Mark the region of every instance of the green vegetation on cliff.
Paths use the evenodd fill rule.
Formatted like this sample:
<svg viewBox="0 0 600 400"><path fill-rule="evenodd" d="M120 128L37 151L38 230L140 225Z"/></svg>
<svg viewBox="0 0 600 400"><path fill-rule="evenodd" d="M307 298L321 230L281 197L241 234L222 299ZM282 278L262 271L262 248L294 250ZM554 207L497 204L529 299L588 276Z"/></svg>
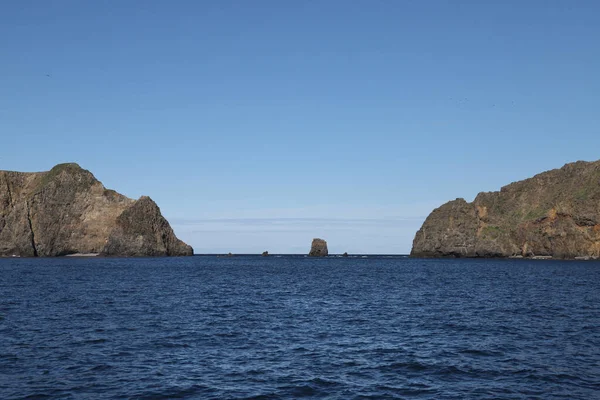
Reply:
<svg viewBox="0 0 600 400"><path fill-rule="evenodd" d="M594 162L579 161L503 187L500 191L480 193L471 204L460 198L450 202L434 210L428 217L414 239L411 255L427 257L470 257L551 256L557 258L600 257L600 161Z"/></svg>

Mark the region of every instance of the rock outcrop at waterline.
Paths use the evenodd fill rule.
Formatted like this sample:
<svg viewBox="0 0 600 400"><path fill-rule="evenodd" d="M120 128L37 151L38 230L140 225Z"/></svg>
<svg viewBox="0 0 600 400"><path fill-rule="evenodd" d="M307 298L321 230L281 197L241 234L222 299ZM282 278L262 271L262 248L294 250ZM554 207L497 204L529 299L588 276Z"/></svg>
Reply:
<svg viewBox="0 0 600 400"><path fill-rule="evenodd" d="M497 192L479 193L473 202L469 203L462 199L451 201L434 210L428 217L414 238L411 256L420 257L487 257L578 258L600 258L600 161L592 162L579 161L565 165L561 168L545 172L528 179L507 185Z"/></svg>
<svg viewBox="0 0 600 400"><path fill-rule="evenodd" d="M37 256L41 257L96 253L113 256L176 256L193 254L192 248L176 238L169 224L160 213L158 206L148 197L132 200L112 190L107 189L88 171L73 163L58 165L46 172L28 173L8 171L0 171L0 256Z"/></svg>
<svg viewBox="0 0 600 400"><path fill-rule="evenodd" d="M324 257L328 255L327 241L323 240L324 239L315 238L312 242L311 249L309 253L309 256L314 257Z"/></svg>

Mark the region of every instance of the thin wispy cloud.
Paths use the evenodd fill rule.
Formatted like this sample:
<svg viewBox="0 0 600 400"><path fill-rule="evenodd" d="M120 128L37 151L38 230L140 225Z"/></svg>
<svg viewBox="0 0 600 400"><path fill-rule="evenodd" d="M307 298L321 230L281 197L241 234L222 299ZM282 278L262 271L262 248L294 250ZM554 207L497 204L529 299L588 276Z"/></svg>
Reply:
<svg viewBox="0 0 600 400"><path fill-rule="evenodd" d="M368 225L375 224L395 224L405 221L422 221L426 216L419 216L415 217L401 217L379 218L172 218L170 224L184 226L204 224L238 224L259 226L278 225L291 225L314 224L338 224L342 225L351 224L355 225L360 224Z"/></svg>
<svg viewBox="0 0 600 400"><path fill-rule="evenodd" d="M210 216L199 216L187 218L170 217L170 222L180 237L192 244L198 253L224 252L245 253L257 253L267 250L273 253L302 253L307 251L313 237L322 237L328 240L331 252L372 253L408 253L415 233L420 227L428 212L438 204L393 206L392 207L351 207L347 206L335 207L324 206L299 209L285 209L235 210L228 215Z"/></svg>

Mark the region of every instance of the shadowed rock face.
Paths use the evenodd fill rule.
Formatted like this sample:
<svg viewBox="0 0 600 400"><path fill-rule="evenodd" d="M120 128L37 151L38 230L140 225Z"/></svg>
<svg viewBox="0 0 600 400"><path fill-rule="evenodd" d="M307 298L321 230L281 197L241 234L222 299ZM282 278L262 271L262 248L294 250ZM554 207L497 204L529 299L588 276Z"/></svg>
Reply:
<svg viewBox="0 0 600 400"><path fill-rule="evenodd" d="M191 248L175 238L172 230L157 207L148 197L135 201L106 188L88 171L75 164L59 164L48 172L28 173L0 171L0 256L57 256L80 253L101 253L113 255L134 255L129 252L114 251L114 247L104 249L108 244L130 242L129 246L121 247L130 250L134 243L143 242L135 255L184 255L191 254ZM134 213L137 221L131 220L128 226L121 221Z"/></svg>
<svg viewBox="0 0 600 400"><path fill-rule="evenodd" d="M102 253L106 255L135 256L166 256L193 255L193 249L177 238L166 219L161 215L159 207L148 196L143 196L120 214L116 220L116 225L109 236Z"/></svg>
<svg viewBox="0 0 600 400"><path fill-rule="evenodd" d="M580 162L565 165L559 169L548 171L504 187L498 192L479 193L471 204L460 198L447 203L436 209L429 215L413 241L412 256L423 257L500 257L521 256L525 257L550 256L555 258L600 257L600 162Z"/></svg>
<svg viewBox="0 0 600 400"><path fill-rule="evenodd" d="M327 243L324 239L315 238L312 242L311 249L309 253L309 256L316 257L324 257L328 255Z"/></svg>

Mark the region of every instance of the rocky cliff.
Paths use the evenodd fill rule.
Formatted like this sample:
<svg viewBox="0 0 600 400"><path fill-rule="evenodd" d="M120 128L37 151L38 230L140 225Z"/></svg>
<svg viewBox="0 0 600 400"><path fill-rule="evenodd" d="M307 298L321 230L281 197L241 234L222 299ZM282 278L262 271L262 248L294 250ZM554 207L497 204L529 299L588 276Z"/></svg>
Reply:
<svg viewBox="0 0 600 400"><path fill-rule="evenodd" d="M80 253L98 253L117 256L160 256L193 255L192 248L176 238L169 224L161 215L158 207L149 197L143 197L136 201L107 189L88 171L75 164L59 164L47 172L29 173L0 171L0 256L58 256Z"/></svg>
<svg viewBox="0 0 600 400"><path fill-rule="evenodd" d="M311 249L309 253L309 256L316 257L326 257L328 254L327 242L322 239L316 238L312 240Z"/></svg>
<svg viewBox="0 0 600 400"><path fill-rule="evenodd" d="M503 187L500 191L480 193L471 204L459 198L432 211L414 238L411 255L418 257L511 257L600 258L600 161L592 162L579 161Z"/></svg>

